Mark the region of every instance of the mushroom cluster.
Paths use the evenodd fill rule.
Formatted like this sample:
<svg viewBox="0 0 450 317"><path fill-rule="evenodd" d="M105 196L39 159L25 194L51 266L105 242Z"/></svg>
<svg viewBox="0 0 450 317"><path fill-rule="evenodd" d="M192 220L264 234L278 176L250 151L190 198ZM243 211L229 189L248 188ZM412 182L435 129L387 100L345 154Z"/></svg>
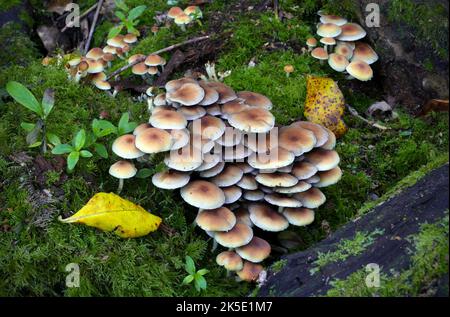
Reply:
<svg viewBox="0 0 450 317"><path fill-rule="evenodd" d="M373 71L370 65L374 63L378 60L378 56L374 49L368 44L361 41L360 40L366 37L366 32L359 24L350 22L345 18L333 15L327 15L319 10L320 22L317 26L317 35L321 37L319 43L315 37L307 39L306 44L312 57L319 60L322 64L326 59L330 67L337 72L345 72L349 74L348 78L351 79L355 78L361 81L370 81L373 77ZM320 42L324 47L318 46Z"/></svg>
<svg viewBox="0 0 450 317"><path fill-rule="evenodd" d="M170 19L173 19L175 24L178 25L184 32L186 29L186 25L187 25L192 22L201 18L203 14L201 10L198 6L192 5L187 7L184 10L177 6L171 7L167 13L167 17Z"/></svg>
<svg viewBox="0 0 450 317"><path fill-rule="evenodd" d="M66 68L68 73L69 79L79 82L83 78L87 77L92 83L96 87L101 90L111 90L111 85L106 80L105 70L111 67L111 64L117 57L123 59L128 55L132 45L138 41L137 36L131 33L124 35L118 35L107 40L107 45L103 48L96 47L88 51L85 56L78 57L71 60L67 63Z"/></svg>
<svg viewBox="0 0 450 317"><path fill-rule="evenodd" d="M291 226L306 226L314 221L314 209L322 205L326 199L320 188L334 184L339 181L342 173L338 166L340 159L334 148L336 141L334 134L320 125L305 121L299 121L283 127L275 126L275 119L271 112L272 102L265 96L256 92L244 91L237 92L223 83L185 77L167 82L165 92L154 97L149 122L139 125L132 134L122 136L115 140L112 147L114 153L124 159L135 159L150 154L165 152L164 162L168 169L152 176L152 183L158 188L171 190L178 189L184 201L199 209L195 223L214 239L214 243L228 249L217 256L216 262L230 272L235 272L241 280L256 281L263 268L261 264L271 253L271 245L259 235L263 232L281 232ZM132 163L122 161L111 166L110 174L122 180L131 177L137 172Z"/></svg>

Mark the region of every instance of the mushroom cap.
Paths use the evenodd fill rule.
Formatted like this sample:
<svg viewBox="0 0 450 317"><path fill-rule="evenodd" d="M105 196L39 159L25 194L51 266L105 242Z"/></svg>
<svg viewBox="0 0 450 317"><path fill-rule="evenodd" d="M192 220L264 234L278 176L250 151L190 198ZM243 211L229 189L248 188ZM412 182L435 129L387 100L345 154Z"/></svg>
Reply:
<svg viewBox="0 0 450 317"><path fill-rule="evenodd" d="M355 49L353 53L352 61L361 61L365 62L370 65L374 63L379 59L378 55L370 45L366 43L361 42L357 42L356 45Z"/></svg>
<svg viewBox="0 0 450 317"><path fill-rule="evenodd" d="M115 56L111 53L104 53L102 57L103 60L107 62L112 62L115 58Z"/></svg>
<svg viewBox="0 0 450 317"><path fill-rule="evenodd" d="M289 187L294 186L298 183L298 179L295 177L287 173L260 173L262 174L258 174L255 178L257 182L265 186L270 187Z"/></svg>
<svg viewBox="0 0 450 317"><path fill-rule="evenodd" d="M259 264L252 263L247 261L244 261L243 269L239 271L237 271L237 274L241 280L248 282L253 282L258 280L259 276L259 275L263 270L263 266Z"/></svg>
<svg viewBox="0 0 450 317"><path fill-rule="evenodd" d="M110 90L111 88L111 84L110 86L109 82L102 80L93 80L93 83L96 87L97 88L101 90ZM100 72L99 74L101 74Z"/></svg>
<svg viewBox="0 0 450 317"><path fill-rule="evenodd" d="M330 23L334 24L338 26L342 26L346 24L347 23L347 19L344 18L339 16L333 15L322 15L320 18L321 23Z"/></svg>
<svg viewBox="0 0 450 317"><path fill-rule="evenodd" d="M195 5L191 5L189 6L184 9L184 13L188 15L193 14L199 11L201 9L197 6Z"/></svg>
<svg viewBox="0 0 450 317"><path fill-rule="evenodd" d="M340 159L338 153L333 150L317 149L305 155L306 160L316 167L318 171L326 171L330 170L334 168L339 165Z"/></svg>
<svg viewBox="0 0 450 317"><path fill-rule="evenodd" d="M87 73L92 74L94 74L99 73L104 71L104 67L103 63L99 60L88 59L85 61L89 64L88 65Z"/></svg>
<svg viewBox="0 0 450 317"><path fill-rule="evenodd" d="M293 166L293 164L291 164L289 165L278 169L275 171L282 173L291 173Z"/></svg>
<svg viewBox="0 0 450 317"><path fill-rule="evenodd" d="M162 152L170 150L172 145L172 138L169 132L161 129L155 128L149 128L136 135L135 144L138 149L143 152L149 154Z"/></svg>
<svg viewBox="0 0 450 317"><path fill-rule="evenodd" d="M242 190L240 187L236 186L229 186L231 187L226 187L222 188L223 191L225 195L225 204L232 204L239 200L241 198L242 194Z"/></svg>
<svg viewBox="0 0 450 317"><path fill-rule="evenodd" d="M328 134L328 138L327 142L323 145L322 144L321 148L329 150L333 150L335 148L336 144L336 137L334 133L330 130L329 129L324 127L327 130Z"/></svg>
<svg viewBox="0 0 450 317"><path fill-rule="evenodd" d="M320 182L320 178L317 174L309 178L304 180L306 182L310 184L315 184L319 182Z"/></svg>
<svg viewBox="0 0 450 317"><path fill-rule="evenodd" d="M165 93L160 93L153 99L154 105L160 107L158 106L163 106L167 104L166 101L166 97Z"/></svg>
<svg viewBox="0 0 450 317"><path fill-rule="evenodd" d="M172 144L171 150L176 150L180 149L184 147L189 143L190 139L190 134L188 130L186 129L174 129L170 131L170 134L172 138L173 143Z"/></svg>
<svg viewBox="0 0 450 317"><path fill-rule="evenodd" d="M182 114L175 111L167 110L160 110L160 111L152 113L151 118L150 116L149 123L153 126L162 129L184 129L187 124L187 120Z"/></svg>
<svg viewBox="0 0 450 317"><path fill-rule="evenodd" d="M317 34L323 38L327 37L331 37L334 38L339 36L342 32L342 31L341 27L335 24L329 23L324 23L320 25L317 30Z"/></svg>
<svg viewBox="0 0 450 317"><path fill-rule="evenodd" d="M353 54L353 50L350 45L347 44L347 42L343 42L338 44L337 44L335 49L335 53L343 56L348 60L350 60L352 58Z"/></svg>
<svg viewBox="0 0 450 317"><path fill-rule="evenodd" d="M335 184L341 179L342 175L342 171L338 166L330 170L321 172L318 172L317 175L320 179L320 181L314 184L315 187L320 188L330 186Z"/></svg>
<svg viewBox="0 0 450 317"><path fill-rule="evenodd" d="M137 172L137 170L133 163L123 160L121 160L111 165L109 169L109 174L114 177L120 179L127 179L131 178L135 176Z"/></svg>
<svg viewBox="0 0 450 317"><path fill-rule="evenodd" d="M247 162L238 162L233 164L243 170L244 174L247 174L252 172L253 170L254 172L254 168L250 166Z"/></svg>
<svg viewBox="0 0 450 317"><path fill-rule="evenodd" d="M148 68L147 73L151 75L155 75L159 73L159 71L157 67L155 66L151 66L149 67Z"/></svg>
<svg viewBox="0 0 450 317"><path fill-rule="evenodd" d="M293 198L279 194L267 194L269 195L265 195L264 200L269 203L276 206L281 207L289 207L293 208L302 206L301 202Z"/></svg>
<svg viewBox="0 0 450 317"><path fill-rule="evenodd" d="M319 207L326 202L326 197L318 188L312 187L307 191L295 194L294 197L302 203L303 207L314 209Z"/></svg>
<svg viewBox="0 0 450 317"><path fill-rule="evenodd" d="M246 190L243 195L243 197L245 200L254 202L256 201L260 201L263 199L264 199L265 194L263 191L259 190Z"/></svg>
<svg viewBox="0 0 450 317"><path fill-rule="evenodd" d="M300 180L304 180L309 178L316 174L318 170L317 170L316 166L310 163L303 161L295 163L291 173Z"/></svg>
<svg viewBox="0 0 450 317"><path fill-rule="evenodd" d="M214 141L220 138L225 132L226 127L224 122L220 118L214 117L210 115L206 115L199 119L193 121L190 126L191 130L194 135L198 135L205 139L208 139Z"/></svg>
<svg viewBox="0 0 450 317"><path fill-rule="evenodd" d="M338 37L337 39L341 41L356 41L361 39L365 37L367 33L359 24L353 23L347 23L342 26L341 27L342 32Z"/></svg>
<svg viewBox="0 0 450 317"><path fill-rule="evenodd" d="M127 43L128 44L132 44L134 43L138 41L136 40L138 40L136 35L131 33L126 34L123 38L123 42Z"/></svg>
<svg viewBox="0 0 450 317"><path fill-rule="evenodd" d="M255 179L255 176L251 175L243 175L243 176L239 182L236 184L241 188L247 190L256 190L258 189L258 185Z"/></svg>
<svg viewBox="0 0 450 317"><path fill-rule="evenodd" d="M213 167L208 169L201 172L200 173L200 177L207 178L213 177L217 175L222 172L225 167L225 162L223 162L221 161Z"/></svg>
<svg viewBox="0 0 450 317"><path fill-rule="evenodd" d="M241 208L239 208L233 211L234 212L236 217L236 221L239 222L243 223L251 227L253 226L253 223L251 222L250 215L247 209Z"/></svg>
<svg viewBox="0 0 450 317"><path fill-rule="evenodd" d="M204 209L215 209L221 207L225 202L225 196L223 192L219 187L212 183L202 180L198 180L190 183L182 188L181 187L180 193L183 199L189 204L196 207Z"/></svg>
<svg viewBox="0 0 450 317"><path fill-rule="evenodd" d="M222 115L226 118L227 118L233 114L236 113L243 111L249 108L250 106L239 99L235 99L235 100L230 101L222 105L221 109Z"/></svg>
<svg viewBox="0 0 450 317"><path fill-rule="evenodd" d="M229 231L235 226L236 222L236 217L232 211L225 207L220 207L220 208L209 210L200 210L195 220L197 225L201 228L206 231Z"/></svg>
<svg viewBox="0 0 450 317"><path fill-rule="evenodd" d="M173 150L168 153L165 158L164 161L167 166L173 169L180 171L192 171L199 167L202 163L202 155L201 151L195 148L189 144L177 150Z"/></svg>
<svg viewBox="0 0 450 317"><path fill-rule="evenodd" d="M195 170L198 172L205 171L210 169L214 167L219 164L221 160L221 156L220 155L216 153L212 154L211 153L207 153L203 155L203 163Z"/></svg>
<svg viewBox="0 0 450 317"><path fill-rule="evenodd" d="M279 135L279 146L293 153L297 156L310 151L314 148L317 142L314 134L312 131L302 128L298 126L289 126L281 129Z"/></svg>
<svg viewBox="0 0 450 317"><path fill-rule="evenodd" d="M107 45L110 46L117 48L121 48L126 44L123 40L124 36L119 34L120 35L118 35L107 40Z"/></svg>
<svg viewBox="0 0 450 317"><path fill-rule="evenodd" d="M320 125L312 122L306 121L297 121L290 125L292 126L296 126L309 130L313 132L316 139L316 143L315 147L319 147L326 143L328 139L328 133L323 126Z"/></svg>
<svg viewBox="0 0 450 317"><path fill-rule="evenodd" d="M136 64L133 66L132 67L132 73L138 75L143 75L147 73L148 72L148 68L146 64L143 62L139 62L141 63Z"/></svg>
<svg viewBox="0 0 450 317"><path fill-rule="evenodd" d="M336 45L336 40L332 37L323 37L325 38L321 38L320 41L322 44L329 45Z"/></svg>
<svg viewBox="0 0 450 317"><path fill-rule="evenodd" d="M225 131L223 135L215 141L220 145L226 147L230 147L235 146L241 143L243 137L242 133L238 130L233 128L234 127L225 127Z"/></svg>
<svg viewBox="0 0 450 317"><path fill-rule="evenodd" d="M229 124L234 127L242 131L248 132L259 133L265 133L269 131L274 127L275 123L275 119L273 115L267 110L262 108L250 108L241 112L232 114L229 118Z"/></svg>
<svg viewBox="0 0 450 317"><path fill-rule="evenodd" d="M183 114L187 120L194 120L198 119L202 117L206 114L206 110L202 107L200 106L183 106L179 108L178 109L177 111Z"/></svg>
<svg viewBox="0 0 450 317"><path fill-rule="evenodd" d="M166 171L157 173L152 176L152 181L153 185L159 188L164 189L170 189L170 190L179 188L183 187L188 184L190 179L190 174L181 172L174 170L170 170Z"/></svg>
<svg viewBox="0 0 450 317"><path fill-rule="evenodd" d="M176 16L174 20L175 24L180 25L182 25L189 24L192 20L191 16L188 15L183 12Z"/></svg>
<svg viewBox="0 0 450 317"><path fill-rule="evenodd" d="M363 61L353 61L347 66L346 71L352 76L357 79L361 81L368 81L372 79L373 77L373 71L369 64Z"/></svg>
<svg viewBox="0 0 450 317"><path fill-rule="evenodd" d="M212 116L218 116L222 115L221 109L219 105L215 104L206 107L207 114L211 115Z"/></svg>
<svg viewBox="0 0 450 317"><path fill-rule="evenodd" d="M262 108L267 110L271 110L273 105L269 98L259 93L247 91L242 91L237 93L238 98L240 98L244 100L247 105L254 107Z"/></svg>
<svg viewBox="0 0 450 317"><path fill-rule="evenodd" d="M244 144L250 149L255 152L260 153L264 153L278 146L278 138L279 140L278 130L274 129L267 133L250 133L244 135Z"/></svg>
<svg viewBox="0 0 450 317"><path fill-rule="evenodd" d="M259 263L265 260L269 256L271 251L271 247L269 243L265 240L261 238L254 236L250 242L250 243L244 246L240 247L236 249L236 253L244 259L249 261L253 263Z"/></svg>
<svg viewBox="0 0 450 317"><path fill-rule="evenodd" d="M279 232L284 230L288 228L289 224L285 217L275 211L267 205L262 203L253 203L249 205L250 218L254 225L263 230L273 232Z"/></svg>
<svg viewBox="0 0 450 317"><path fill-rule="evenodd" d="M311 53L311 55L312 57L320 60L324 60L328 59L328 54L326 50L324 48L320 47L316 47Z"/></svg>
<svg viewBox="0 0 450 317"><path fill-rule="evenodd" d="M289 74L294 72L295 69L293 65L289 64L285 65L283 69L285 72L285 73Z"/></svg>
<svg viewBox="0 0 450 317"><path fill-rule="evenodd" d="M186 83L179 88L173 91L171 91L166 94L166 98L173 102L177 102L183 105L188 106L192 106L197 104L202 101L205 95L205 92L202 87L197 84L191 83Z"/></svg>
<svg viewBox="0 0 450 317"><path fill-rule="evenodd" d="M328 63L331 68L338 72L344 72L349 64L349 62L345 56L334 53L329 55Z"/></svg>
<svg viewBox="0 0 450 317"><path fill-rule="evenodd" d="M104 53L110 53L115 55L116 53L116 47L108 45L104 47L103 50Z"/></svg>
<svg viewBox="0 0 450 317"><path fill-rule="evenodd" d="M318 43L317 40L313 37L309 38L308 38L306 42L306 45L311 48L312 48L316 47Z"/></svg>
<svg viewBox="0 0 450 317"><path fill-rule="evenodd" d="M278 148L274 148L270 150L265 153L254 153L250 155L248 159L248 163L253 167L257 169L275 169L284 167L289 165L293 163L295 159L295 155L291 152L279 147Z"/></svg>
<svg viewBox="0 0 450 317"><path fill-rule="evenodd" d="M197 81L192 78L187 77L183 77L183 78L172 80L167 82L165 86L166 93L167 92L175 91L185 84L188 83L198 84Z"/></svg>
<svg viewBox="0 0 450 317"><path fill-rule="evenodd" d="M162 57L156 54L152 54L147 56L144 62L146 66L157 66L164 65L166 64L166 60Z"/></svg>
<svg viewBox="0 0 450 317"><path fill-rule="evenodd" d="M89 59L97 60L101 58L102 58L104 53L102 48L95 47L88 51L85 57Z"/></svg>
<svg viewBox="0 0 450 317"><path fill-rule="evenodd" d="M217 242L221 245L228 248L236 248L248 244L252 240L253 236L253 231L250 227L243 223L236 223L234 227L230 231L224 232L216 232L214 238Z"/></svg>
<svg viewBox="0 0 450 317"><path fill-rule="evenodd" d="M283 214L289 222L291 224L297 226L305 226L311 224L314 220L315 216L315 212L313 210L306 208L288 208L284 209Z"/></svg>
<svg viewBox="0 0 450 317"><path fill-rule="evenodd" d="M239 145L228 147L223 147L223 159L227 162L241 161L249 156L254 152L252 151L242 144L237 144Z"/></svg>
<svg viewBox="0 0 450 317"><path fill-rule="evenodd" d="M199 81L198 83L205 93L204 97L200 103L199 101L199 105L203 106L207 106L211 105L215 103L219 100L219 94L214 88L210 87L207 83L203 81Z"/></svg>
<svg viewBox="0 0 450 317"><path fill-rule="evenodd" d="M312 187L312 185L304 181L299 181L296 185L289 187L278 187L274 188L274 191L278 193L285 194L293 194L306 191Z"/></svg>
<svg viewBox="0 0 450 317"><path fill-rule="evenodd" d="M135 141L136 137L132 134L127 134L119 137L113 142L112 147L112 151L118 156L127 159L133 159L138 158L144 155L144 153L139 150L135 145Z"/></svg>
<svg viewBox="0 0 450 317"><path fill-rule="evenodd" d="M220 187L228 187L236 184L242 179L243 175L243 171L239 168L233 165L227 165L222 172L221 172L216 176L214 176L211 180L213 183Z"/></svg>
<svg viewBox="0 0 450 317"><path fill-rule="evenodd" d="M224 84L220 82L207 82L207 85L217 91L219 95L219 98L217 102L219 104L223 104L227 102L231 101L237 98L237 96L233 89L225 84Z"/></svg>
<svg viewBox="0 0 450 317"><path fill-rule="evenodd" d="M143 123L139 125L134 129L133 134L134 135L136 136L137 135L145 130L149 128L153 128L152 127L149 123Z"/></svg>
<svg viewBox="0 0 450 317"><path fill-rule="evenodd" d="M259 188L263 193L268 194L273 194L274 192L274 188L269 187L262 185L260 185Z"/></svg>
<svg viewBox="0 0 450 317"><path fill-rule="evenodd" d="M243 266L243 261L242 259L236 252L232 251L224 251L220 253L219 253L216 258L216 262L219 266L223 266L226 270L231 271L238 271L242 270Z"/></svg>
<svg viewBox="0 0 450 317"><path fill-rule="evenodd" d="M173 19L175 18L182 13L184 13L184 12L180 7L174 6L175 7L171 7L167 13L167 15L169 18L173 18Z"/></svg>

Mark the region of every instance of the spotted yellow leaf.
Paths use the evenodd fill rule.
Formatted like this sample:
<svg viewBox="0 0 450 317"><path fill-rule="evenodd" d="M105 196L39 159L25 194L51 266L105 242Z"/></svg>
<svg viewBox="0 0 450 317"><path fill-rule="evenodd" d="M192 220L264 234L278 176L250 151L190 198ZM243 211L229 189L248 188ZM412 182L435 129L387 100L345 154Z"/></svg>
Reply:
<svg viewBox="0 0 450 317"><path fill-rule="evenodd" d="M71 217L64 219L59 218L59 220L65 223L79 223L94 227L109 232L113 232L123 238L131 238L143 236L158 229L162 219L148 212L142 207L122 198L116 194L110 193L98 193L89 200L87 204Z"/></svg>
<svg viewBox="0 0 450 317"><path fill-rule="evenodd" d="M306 118L310 121L324 126L333 131L336 137L341 137L347 132L348 128L342 118L345 110L345 102L344 97L336 82L329 78L308 76L307 81L307 94L304 112Z"/></svg>

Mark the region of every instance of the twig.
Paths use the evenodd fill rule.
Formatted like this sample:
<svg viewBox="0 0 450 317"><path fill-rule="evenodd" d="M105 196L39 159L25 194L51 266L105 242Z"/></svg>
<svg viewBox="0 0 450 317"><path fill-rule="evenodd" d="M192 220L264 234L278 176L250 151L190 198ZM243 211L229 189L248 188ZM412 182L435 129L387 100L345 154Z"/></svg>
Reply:
<svg viewBox="0 0 450 317"><path fill-rule="evenodd" d="M383 130L389 130L392 128L386 127L384 126L372 121L366 119L359 114L356 109L355 109L346 103L346 106L350 113L352 115L363 121L369 125L378 129Z"/></svg>
<svg viewBox="0 0 450 317"><path fill-rule="evenodd" d="M89 35L84 49L84 54L86 54L89 48L92 38L97 22L100 12L101 9L103 5L104 0L99 0L97 7L92 24L91 26Z"/></svg>
<svg viewBox="0 0 450 317"><path fill-rule="evenodd" d="M279 4L278 0L273 0L273 6L275 17L278 21L279 19Z"/></svg>
<svg viewBox="0 0 450 317"><path fill-rule="evenodd" d="M176 44L170 46L154 52L148 55L154 55L159 54L173 50L182 46L186 45L205 40L210 38L210 35L205 35L207 36L204 36L193 38L189 40ZM147 57L142 57L144 58L137 59L134 63L128 64L118 69L109 75L106 80L108 81L110 79L114 77L137 64L143 62L146 58Z"/></svg>
<svg viewBox="0 0 450 317"><path fill-rule="evenodd" d="M98 3L96 3L84 12L84 13L80 15L79 20L80 22L83 19L97 7ZM65 32L68 28L72 28L74 24L74 22L69 22L61 31L61 32Z"/></svg>

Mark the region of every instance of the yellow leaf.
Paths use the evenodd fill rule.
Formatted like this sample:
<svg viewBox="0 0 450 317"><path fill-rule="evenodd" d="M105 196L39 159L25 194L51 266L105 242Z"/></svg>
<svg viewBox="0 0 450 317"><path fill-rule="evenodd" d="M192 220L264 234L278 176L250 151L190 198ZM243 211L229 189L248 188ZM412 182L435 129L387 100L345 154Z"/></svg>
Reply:
<svg viewBox="0 0 450 317"><path fill-rule="evenodd" d="M98 228L104 231L113 232L123 238L131 238L143 236L158 229L162 219L148 212L142 207L122 198L116 194L110 193L98 193L91 198L87 204L71 217L64 219L59 218L59 220L65 223L79 223Z"/></svg>
<svg viewBox="0 0 450 317"><path fill-rule="evenodd" d="M308 76L307 81L307 94L304 112L306 118L311 122L323 125L335 133L336 137L340 137L346 133L348 129L342 118L345 110L345 102L344 97L336 82L329 78Z"/></svg>

